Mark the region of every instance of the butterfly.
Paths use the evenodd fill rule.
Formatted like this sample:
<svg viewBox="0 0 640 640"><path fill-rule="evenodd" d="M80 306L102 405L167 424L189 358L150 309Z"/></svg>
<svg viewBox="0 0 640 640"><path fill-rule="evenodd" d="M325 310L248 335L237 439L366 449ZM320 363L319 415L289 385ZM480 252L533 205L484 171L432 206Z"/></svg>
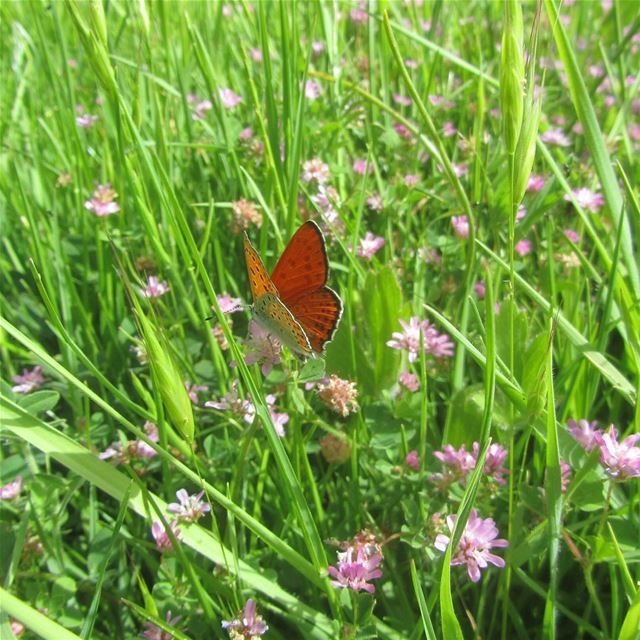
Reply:
<svg viewBox="0 0 640 640"><path fill-rule="evenodd" d="M270 278L260 257L252 245L246 233L244 239L244 250L253 301L253 311L256 321L265 329L293 351L304 356L322 352L326 343L332 339L342 314L343 305L339 296L326 285L329 269L324 237L315 221L306 221L294 234L277 263Z"/></svg>

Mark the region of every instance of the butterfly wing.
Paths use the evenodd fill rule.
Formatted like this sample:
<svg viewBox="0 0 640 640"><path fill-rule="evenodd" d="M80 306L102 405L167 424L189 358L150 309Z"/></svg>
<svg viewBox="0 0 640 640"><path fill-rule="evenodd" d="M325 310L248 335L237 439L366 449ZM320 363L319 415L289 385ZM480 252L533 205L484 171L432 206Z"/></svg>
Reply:
<svg viewBox="0 0 640 640"><path fill-rule="evenodd" d="M325 246L324 236L316 223L312 221L306 221L292 237L276 265L270 279L277 289L280 299L289 307L289 302L294 301L302 295L320 288L326 284L328 275L328 261Z"/></svg>
<svg viewBox="0 0 640 640"><path fill-rule="evenodd" d="M323 287L314 291L302 295L287 305L293 316L304 330L313 351L321 353L326 343L332 339L342 314L342 302L338 295L331 289L327 287Z"/></svg>
<svg viewBox="0 0 640 640"><path fill-rule="evenodd" d="M291 350L306 355L310 354L312 350L310 339L299 322L288 308L280 300L277 295L267 292L255 300L254 307L255 319L262 325L264 329L277 338Z"/></svg>
<svg viewBox="0 0 640 640"><path fill-rule="evenodd" d="M260 257L253 247L246 233L244 234L244 250L251 291L254 302L261 296L266 293L270 293L278 297L278 290L269 276Z"/></svg>

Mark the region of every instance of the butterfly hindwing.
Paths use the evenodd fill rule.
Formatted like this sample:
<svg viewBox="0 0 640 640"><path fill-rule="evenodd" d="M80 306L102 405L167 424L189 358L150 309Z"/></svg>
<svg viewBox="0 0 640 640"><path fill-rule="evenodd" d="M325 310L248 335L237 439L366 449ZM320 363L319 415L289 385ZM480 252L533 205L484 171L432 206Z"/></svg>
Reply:
<svg viewBox="0 0 640 640"><path fill-rule="evenodd" d="M326 284L328 275L328 261L326 253L324 237L318 225L312 221L306 221L292 237L275 267L271 276L272 282L278 290L280 299L286 304L305 294L320 288Z"/></svg>
<svg viewBox="0 0 640 640"><path fill-rule="evenodd" d="M278 297L278 291L268 274L260 257L251 244L245 232L244 241L244 250L247 268L251 290L254 302L262 295L266 293L271 293Z"/></svg>
<svg viewBox="0 0 640 640"><path fill-rule="evenodd" d="M322 352L326 343L331 340L335 332L342 313L342 302L338 295L331 289L327 287L323 287L315 291L300 296L293 302L286 305L304 330L313 351Z"/></svg>
<svg viewBox="0 0 640 640"><path fill-rule="evenodd" d="M295 318L290 309L282 303L276 295L269 293L265 293L255 300L254 309L255 316L259 323L270 333L295 352L309 354L312 350L309 338L299 321Z"/></svg>

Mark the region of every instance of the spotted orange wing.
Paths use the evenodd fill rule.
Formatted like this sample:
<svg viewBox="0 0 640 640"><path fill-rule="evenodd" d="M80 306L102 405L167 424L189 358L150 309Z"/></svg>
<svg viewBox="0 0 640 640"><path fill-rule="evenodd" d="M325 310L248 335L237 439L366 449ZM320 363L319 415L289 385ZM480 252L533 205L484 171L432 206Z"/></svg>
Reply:
<svg viewBox="0 0 640 640"><path fill-rule="evenodd" d="M287 303L287 306L296 320L303 328L312 349L318 353L322 352L326 343L332 339L342 314L342 302L338 295L331 289L323 286L319 289L302 295L292 302Z"/></svg>
<svg viewBox="0 0 640 640"><path fill-rule="evenodd" d="M253 247L246 233L244 234L244 250L251 291L254 302L261 296L266 293L270 293L276 296L280 296L278 290L269 276L260 257Z"/></svg>
<svg viewBox="0 0 640 640"><path fill-rule="evenodd" d="M280 298L287 306L303 295L322 288L326 284L328 275L328 261L325 246L324 236L316 223L312 221L306 221L292 237L271 274L271 280L277 289Z"/></svg>

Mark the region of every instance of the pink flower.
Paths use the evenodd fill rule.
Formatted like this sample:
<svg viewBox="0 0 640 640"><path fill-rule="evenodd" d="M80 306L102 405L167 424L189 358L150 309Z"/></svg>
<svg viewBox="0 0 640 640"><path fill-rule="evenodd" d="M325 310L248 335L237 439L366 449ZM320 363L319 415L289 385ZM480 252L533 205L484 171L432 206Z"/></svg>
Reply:
<svg viewBox="0 0 640 640"><path fill-rule="evenodd" d="M540 137L541 141L547 144L559 146L563 147L567 147L571 145L570 139L563 133L561 129L549 129L543 133Z"/></svg>
<svg viewBox="0 0 640 640"><path fill-rule="evenodd" d="M263 59L263 55L261 49L255 48L255 47L250 49L250 57L256 62L261 62Z"/></svg>
<svg viewBox="0 0 640 640"><path fill-rule="evenodd" d="M240 298L235 298L226 293L217 296L217 301L223 314L229 314L237 312L242 310L243 306Z"/></svg>
<svg viewBox="0 0 640 640"><path fill-rule="evenodd" d="M289 415L286 413L280 413L275 411L274 406L276 400L276 396L272 394L268 394L265 399L273 424L275 430L278 436L282 438L286 436L286 433L284 425L288 423L289 419Z"/></svg>
<svg viewBox="0 0 640 640"><path fill-rule="evenodd" d="M537 192L541 191L545 184L545 180L543 176L534 174L531 174L529 178L528 183L526 188L527 192Z"/></svg>
<svg viewBox="0 0 640 640"><path fill-rule="evenodd" d="M320 97L322 93L322 89L319 83L313 80L308 79L305 84L305 96L308 100L313 101Z"/></svg>
<svg viewBox="0 0 640 640"><path fill-rule="evenodd" d="M87 129L92 127L98 119L98 115L91 115L85 112L83 105L79 104L76 107L76 111L78 114L75 119L77 126Z"/></svg>
<svg viewBox="0 0 640 640"><path fill-rule="evenodd" d="M219 402L209 401L205 402L204 406L210 408L222 411L230 411L235 415L242 418L247 424L252 424L255 418L255 408L248 397L245 399L240 399L238 395L238 380L233 382L231 390L226 394L222 398Z"/></svg>
<svg viewBox="0 0 640 640"><path fill-rule="evenodd" d="M222 628L227 630L230 637L234 640L240 640L244 638L248 640L256 640L262 636L269 628L266 624L261 616L257 615L256 602L252 599L248 599L242 612L233 621L222 621Z"/></svg>
<svg viewBox="0 0 640 640"><path fill-rule="evenodd" d="M419 181L419 176L409 174L411 175L408 175L404 176L403 180L404 184L408 187L413 187L417 185Z"/></svg>
<svg viewBox="0 0 640 640"><path fill-rule="evenodd" d="M406 67L412 69L417 69L419 65L419 63L415 61L415 60L411 58L406 58L405 63Z"/></svg>
<svg viewBox="0 0 640 640"><path fill-rule="evenodd" d="M92 212L98 217L104 217L115 214L120 211L120 206L114 200L119 196L111 187L109 183L103 185L99 184L94 192L90 200L85 201L84 205L86 209Z"/></svg>
<svg viewBox="0 0 640 640"><path fill-rule="evenodd" d="M161 520L155 520L151 527L151 533L155 541L157 550L161 552L173 551L173 544ZM169 526L176 540L179 540L181 536L181 531L177 527L177 520L174 519Z"/></svg>
<svg viewBox="0 0 640 640"><path fill-rule="evenodd" d="M469 170L469 166L465 163L461 164L452 163L452 165L454 172L457 177L462 177L468 174Z"/></svg>
<svg viewBox="0 0 640 640"><path fill-rule="evenodd" d="M568 427L570 433L586 451L590 452L597 444L596 434L600 433L600 431L597 427L597 421L588 422L586 419L581 419L577 422L570 418L567 423Z"/></svg>
<svg viewBox="0 0 640 640"><path fill-rule="evenodd" d="M403 319L399 320L404 332L394 332L392 336L392 340L387 341L387 346L396 349L409 351L409 362L416 362L420 349L420 335L428 324L428 320L420 321L416 316L412 316L407 324Z"/></svg>
<svg viewBox="0 0 640 640"><path fill-rule="evenodd" d="M573 197L581 208L594 213L598 213L601 208L605 203L603 195L598 192L593 192L587 188L583 187L573 190ZM571 202L573 198L568 194L564 194L564 200Z"/></svg>
<svg viewBox="0 0 640 640"><path fill-rule="evenodd" d="M357 250L357 256L371 260L373 256L385 243L384 237L375 236L372 232L367 232L364 238L360 240Z"/></svg>
<svg viewBox="0 0 640 640"><path fill-rule="evenodd" d="M245 127L245 128L241 130L237 138L241 141L246 141L251 139L253 135L253 130L249 127Z"/></svg>
<svg viewBox="0 0 640 640"><path fill-rule="evenodd" d="M206 112L212 109L213 105L210 100L204 100L199 102L195 107L192 113L192 119L195 121L202 120L206 116Z"/></svg>
<svg viewBox="0 0 640 640"><path fill-rule="evenodd" d="M417 392L420 388L420 381L416 375L410 372L401 372L399 376L399 383L408 390L413 393Z"/></svg>
<svg viewBox="0 0 640 640"><path fill-rule="evenodd" d="M320 41L313 41L311 47L312 51L315 56L319 56L320 55L324 52L325 48L325 46L324 42Z"/></svg>
<svg viewBox="0 0 640 640"><path fill-rule="evenodd" d="M505 566L504 559L489 552L490 549L495 547L500 548L508 546L508 541L504 539L497 539L498 531L492 518L482 519L477 517L477 511L473 509L470 514L463 533L451 561L451 565L467 565L468 577L474 582L478 582L481 576L481 570L487 567L489 563L500 568ZM450 537L440 533L436 538L434 546L441 552L445 552L450 542ZM453 532L457 516L451 514L447 519L447 525L450 531Z"/></svg>
<svg viewBox="0 0 640 640"><path fill-rule="evenodd" d="M340 378L333 373L329 378L324 381L317 384L317 391L318 395L324 404L330 409L343 417L347 417L351 413L355 413L360 409L357 401L358 393L354 382Z"/></svg>
<svg viewBox="0 0 640 640"><path fill-rule="evenodd" d="M468 219L466 215L462 215L460 216L452 216L451 221L454 230L454 234L459 238L464 240L468 239L470 229Z"/></svg>
<svg viewBox="0 0 640 640"><path fill-rule="evenodd" d="M450 121L446 121L443 125L443 135L446 137L451 137L457 134L457 130L454 124Z"/></svg>
<svg viewBox="0 0 640 640"><path fill-rule="evenodd" d="M412 144L416 142L412 132L402 123L395 123L393 126L394 129L400 137L408 141Z"/></svg>
<svg viewBox="0 0 640 640"><path fill-rule="evenodd" d="M326 233L330 235L336 233L341 234L344 230L344 224L335 208L340 206L340 200L339 195L335 189L331 186L319 185L317 193L310 198L313 203L320 211L323 224L321 226Z"/></svg>
<svg viewBox="0 0 640 640"><path fill-rule="evenodd" d="M382 199L380 195L377 193L367 199L366 203L368 208L373 211L379 213L384 209L384 205Z"/></svg>
<svg viewBox="0 0 640 640"><path fill-rule="evenodd" d="M12 381L18 383L11 388L14 393L19 393L26 394L39 389L40 387L46 380L42 373L43 369L40 365L36 366L30 371L26 368L23 368L22 374L13 376Z"/></svg>
<svg viewBox="0 0 640 640"><path fill-rule="evenodd" d="M337 553L338 559L337 568L333 566L328 567L328 574L334 578L332 585L338 588L349 588L355 591L365 590L369 593L375 592L375 586L368 581L382 577L382 572L378 567L382 560L382 552L379 544L359 542L357 536L353 543L344 551Z"/></svg>
<svg viewBox="0 0 640 640"><path fill-rule="evenodd" d="M232 211L233 217L231 225L231 231L237 234L253 225L260 228L262 221L262 215L254 203L243 198L239 200L232 202Z"/></svg>
<svg viewBox="0 0 640 640"><path fill-rule="evenodd" d="M516 222L519 222L526 216L527 212L525 205L521 203L518 208L516 212Z"/></svg>
<svg viewBox="0 0 640 640"><path fill-rule="evenodd" d="M144 624L146 628L141 636L147 640L171 640L175 637L173 633L165 631L160 627L147 619ZM168 611L165 618L166 624L170 626L174 626L181 620L181 616L171 617L171 611Z"/></svg>
<svg viewBox="0 0 640 640"><path fill-rule="evenodd" d="M103 452L97 456L102 460L113 459L116 465L129 463L138 458L145 459L149 459L158 455L156 451L153 447L143 440L138 439L129 441L115 441ZM144 425L144 430L151 441L156 443L160 440L157 428L154 422L146 421Z"/></svg>
<svg viewBox="0 0 640 640"><path fill-rule="evenodd" d="M474 286L474 290L479 299L483 299L485 297L486 291L486 284L484 280L479 280L481 281L476 282Z"/></svg>
<svg viewBox="0 0 640 640"><path fill-rule="evenodd" d="M632 477L640 477L640 447L634 445L640 440L640 433L635 433L626 437L622 442L618 442L618 434L614 425L610 425L609 429L605 432L597 432L594 437L597 445L600 449L600 462L609 476L614 480L623 481Z"/></svg>
<svg viewBox="0 0 640 640"><path fill-rule="evenodd" d="M405 459L405 463L415 471L420 471L420 462L418 452L415 450L411 450L407 455Z"/></svg>
<svg viewBox="0 0 640 640"><path fill-rule="evenodd" d="M368 168L366 159L356 159L353 164L353 170L356 174L364 176L367 172Z"/></svg>
<svg viewBox="0 0 640 640"><path fill-rule="evenodd" d="M428 320L420 321L417 317L412 316L407 324L403 319L399 320L404 332L394 332L391 340L386 343L389 347L396 349L406 350L410 353L408 357L410 362L416 362L420 349L420 334L423 333L424 351L432 355L437 358L453 356L453 345L446 334L441 334L431 326Z"/></svg>
<svg viewBox="0 0 640 640"><path fill-rule="evenodd" d="M502 477L510 472L503 465L508 453L504 447L496 443L492 443L489 447L485 460L483 471L485 475L492 478L498 485L504 485L506 480ZM475 458L474 469L477 462L480 447L478 442L474 442L472 446L473 457Z"/></svg>
<svg viewBox="0 0 640 640"><path fill-rule="evenodd" d="M172 503L167 505L167 510L172 513L176 514L178 519L189 523L196 522L207 513L210 511L210 505L202 500L205 491L201 491L197 494L191 495L183 488L178 490L176 493L179 503Z"/></svg>
<svg viewBox="0 0 640 640"><path fill-rule="evenodd" d="M161 296L167 293L170 289L166 281L160 282L158 278L154 276L149 276L148 279L147 287L140 290L141 296L148 298L156 298Z"/></svg>
<svg viewBox="0 0 640 640"><path fill-rule="evenodd" d="M243 97L234 93L234 91L228 88L220 88L218 91L218 95L222 105L224 109L232 110L239 104L243 101Z"/></svg>
<svg viewBox="0 0 640 640"><path fill-rule="evenodd" d="M393 97L393 101L397 104L404 106L409 106L412 102L411 98L403 95L398 94L394 94Z"/></svg>
<svg viewBox="0 0 640 640"><path fill-rule="evenodd" d="M578 243L580 238L578 234L574 231L572 229L566 228L564 229L564 233L565 237L574 243Z"/></svg>
<svg viewBox="0 0 640 640"><path fill-rule="evenodd" d="M258 323L253 319L250 324L250 334L248 339L241 342L247 349L245 357L245 363L249 366L257 363L261 363L261 370L264 376L268 376L274 365L279 365L281 361L280 353L281 351L281 343Z"/></svg>
<svg viewBox="0 0 640 640"><path fill-rule="evenodd" d="M442 257L438 250L434 247L419 247L417 251L417 256L421 259L427 264L442 264Z"/></svg>
<svg viewBox="0 0 640 640"><path fill-rule="evenodd" d="M442 462L445 468L445 477L451 482L465 480L468 474L476 466L476 459L473 454L467 451L464 444L457 450L452 445L446 444L441 451L436 451L432 454ZM435 474L431 479L437 482L442 479L440 474Z"/></svg>
<svg viewBox="0 0 640 640"><path fill-rule="evenodd" d="M571 468L569 464L565 460L561 459L559 462L561 479L561 492L565 494L569 485L571 473Z"/></svg>
<svg viewBox="0 0 640 640"><path fill-rule="evenodd" d="M6 484L0 488L0 500L12 500L18 496L22 488L23 477L21 475L17 475L13 481Z"/></svg>
<svg viewBox="0 0 640 640"><path fill-rule="evenodd" d="M351 10L349 15L352 22L357 23L366 23L368 20L368 15L366 11L366 3L361 1L358 6L358 7Z"/></svg>
<svg viewBox="0 0 640 640"><path fill-rule="evenodd" d="M301 177L302 181L308 183L314 183L318 185L323 185L328 181L329 175L329 169L328 165L318 158L315 158L304 162Z"/></svg>
<svg viewBox="0 0 640 640"><path fill-rule="evenodd" d="M199 398L197 394L201 392L207 392L209 389L209 387L205 385L192 385L189 381L185 381L185 387L188 393L190 399L193 404L198 405L199 403Z"/></svg>
<svg viewBox="0 0 640 640"><path fill-rule="evenodd" d="M532 242L527 239L523 239L516 243L514 249L517 254L523 257L531 253L532 247Z"/></svg>

